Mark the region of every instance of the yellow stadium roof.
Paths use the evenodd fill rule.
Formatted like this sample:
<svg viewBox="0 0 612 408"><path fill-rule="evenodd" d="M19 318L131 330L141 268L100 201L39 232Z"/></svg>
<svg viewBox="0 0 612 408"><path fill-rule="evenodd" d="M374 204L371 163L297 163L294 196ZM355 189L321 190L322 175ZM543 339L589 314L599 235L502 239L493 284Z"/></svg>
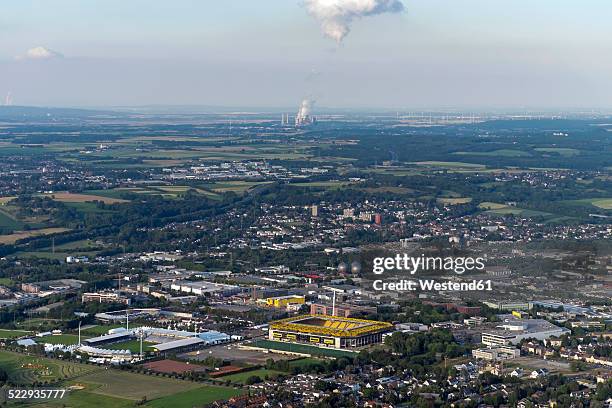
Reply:
<svg viewBox="0 0 612 408"><path fill-rule="evenodd" d="M368 320L322 315L303 315L284 319L270 323L270 329L295 332L306 334L312 334L337 337L354 337L377 332L390 330L393 326L391 323Z"/></svg>

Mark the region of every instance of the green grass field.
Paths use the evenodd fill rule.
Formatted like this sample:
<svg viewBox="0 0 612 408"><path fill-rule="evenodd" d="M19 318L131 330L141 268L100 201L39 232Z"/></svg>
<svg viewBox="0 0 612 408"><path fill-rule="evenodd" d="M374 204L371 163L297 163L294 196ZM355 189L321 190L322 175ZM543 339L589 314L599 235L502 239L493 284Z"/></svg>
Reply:
<svg viewBox="0 0 612 408"><path fill-rule="evenodd" d="M556 153L564 157L571 157L576 156L580 154L580 150L576 149L568 148L535 148L534 150L539 152L550 153Z"/></svg>
<svg viewBox="0 0 612 408"><path fill-rule="evenodd" d="M529 153L524 151L519 150L507 149L501 149L485 152L473 152L463 151L452 153L456 155L469 156L474 156L497 157L528 157L533 156Z"/></svg>
<svg viewBox="0 0 612 408"><path fill-rule="evenodd" d="M100 245L96 245L93 241L85 239L87 240L82 240L74 241L55 246L55 251L50 247L41 248L35 251L22 251L15 253L22 258L31 257L64 261L67 255L78 256L86 256L90 258L94 258L99 253L102 248ZM76 203L79 204L90 204L88 203Z"/></svg>
<svg viewBox="0 0 612 408"><path fill-rule="evenodd" d="M483 202L479 204L479 208L487 210L497 210L502 209L508 207L504 204L497 203L491 202Z"/></svg>
<svg viewBox="0 0 612 408"><path fill-rule="evenodd" d="M360 191L364 191L368 193L373 193L378 194L376 193L384 194L388 193L399 194L411 194L417 191L410 188L395 186L382 186L380 187L373 187L359 188Z"/></svg>
<svg viewBox="0 0 612 408"><path fill-rule="evenodd" d="M145 405L146 407L157 408L165 408L169 407L176 408L190 408L198 406L204 406L218 400L226 400L232 397L240 395L245 392L241 390L227 387L209 386L202 387L187 391L178 393L151 401Z"/></svg>
<svg viewBox="0 0 612 408"><path fill-rule="evenodd" d="M147 188L120 188L108 190L89 190L87 193L113 198L121 198L125 197L125 194L152 195L160 195L166 198L178 198L179 195L184 193L189 190L193 190L197 193L208 197L209 198L217 200L222 197L218 194L210 190L188 186L182 186L150 186Z"/></svg>
<svg viewBox="0 0 612 408"><path fill-rule="evenodd" d="M136 194L142 191L147 191L143 189L135 187L133 188L120 188L101 190L88 190L84 191L84 194L89 194L111 198L120 199L124 198L125 194Z"/></svg>
<svg viewBox="0 0 612 408"><path fill-rule="evenodd" d="M119 327L123 327L126 325L115 324L113 325L98 325L91 327L86 328L81 330L82 335L92 336L93 337L102 335L107 334L109 330L114 329Z"/></svg>
<svg viewBox="0 0 612 408"><path fill-rule="evenodd" d="M318 181L314 182L306 182L292 183L288 186L297 187L317 188L334 189L338 189L347 186L351 184L350 182L340 181Z"/></svg>
<svg viewBox="0 0 612 408"><path fill-rule="evenodd" d="M8 339L17 338L31 334L31 332L23 330L16 330L0 329L0 339Z"/></svg>
<svg viewBox="0 0 612 408"><path fill-rule="evenodd" d="M133 353L140 353L140 340L130 340L127 341L105 345L104 348L116 350L129 350ZM155 343L143 341L143 351L150 351L150 346L154 345Z"/></svg>
<svg viewBox="0 0 612 408"><path fill-rule="evenodd" d="M145 375L116 370L108 368L101 371L79 377L78 380L81 383L91 384L96 389L92 389L93 393L109 396L135 400L140 400L144 395L149 400L166 396L194 389L202 385L192 382L179 380L170 378Z"/></svg>
<svg viewBox="0 0 612 408"><path fill-rule="evenodd" d="M313 356L336 357L334 358L344 357L354 358L357 354L353 352L328 348L323 348L302 344L296 344L285 342L281 342L269 340L257 340L250 344L255 347L299 353L304 354L309 354Z"/></svg>
<svg viewBox="0 0 612 408"><path fill-rule="evenodd" d="M16 324L20 329L25 330L32 330L45 331L45 328L49 328L51 326L56 326L56 323L62 321L59 319L36 318L32 318L21 322L17 322Z"/></svg>
<svg viewBox="0 0 612 408"><path fill-rule="evenodd" d="M506 206L502 208L496 208L485 211L489 214L503 216L508 215L512 215L524 217L552 217L553 214L545 212L534 210L524 209L516 207Z"/></svg>
<svg viewBox="0 0 612 408"><path fill-rule="evenodd" d="M0 235L0 244L13 244L18 241L24 239L41 236L55 234L65 232L70 230L66 228L52 227L54 228L44 228L36 229L25 231L16 231L11 234Z"/></svg>
<svg viewBox="0 0 612 408"><path fill-rule="evenodd" d="M486 166L479 164L470 163L462 162L457 162L435 161L424 161L420 162L414 162L413 164L420 166L427 167L433 167L451 169L484 169Z"/></svg>
<svg viewBox="0 0 612 408"><path fill-rule="evenodd" d="M223 181L225 182L205 183L202 187L213 192L217 193L234 192L238 194L242 194L255 187L266 184L270 184L272 182L262 182L240 181Z"/></svg>
<svg viewBox="0 0 612 408"><path fill-rule="evenodd" d="M4 351L0 351L0 365L6 370L10 380L15 383L21 385L30 385L36 381L52 381L70 378L94 372L98 367L35 356L29 356L22 354Z"/></svg>
<svg viewBox="0 0 612 408"><path fill-rule="evenodd" d="M272 378L280 374L284 374L281 371L265 369L265 368L249 371L218 377L216 378L221 381L230 381L233 383L245 384L247 379L253 376L258 376L263 380L267 377Z"/></svg>
<svg viewBox="0 0 612 408"><path fill-rule="evenodd" d="M76 390L72 391L69 391L63 399L55 401L49 401L37 406L41 408L48 407L86 408L123 408L134 407L134 401L126 399L109 396L104 396L83 390Z"/></svg>
<svg viewBox="0 0 612 408"><path fill-rule="evenodd" d="M5 211L0 210L0 227L15 230L21 230L24 228L25 224L14 217L10 214Z"/></svg>
<svg viewBox="0 0 612 408"><path fill-rule="evenodd" d="M592 205L599 208L606 210L612 210L612 198L592 198L588 199L572 200L566 202L571 204L575 204Z"/></svg>
<svg viewBox="0 0 612 408"><path fill-rule="evenodd" d="M377 167L375 168L371 168L367 169L368 172L373 173L379 174L390 175L399 177L403 177L417 175L421 173L418 169L406 167Z"/></svg>
<svg viewBox="0 0 612 408"><path fill-rule="evenodd" d="M437 200L439 203L451 205L465 204L471 202L473 198L467 197L458 197L456 198L438 198Z"/></svg>
<svg viewBox="0 0 612 408"><path fill-rule="evenodd" d="M308 357L306 358L302 358L295 360L290 361L289 363L289 367L291 368L296 367L302 367L314 364L320 363L324 360L317 358Z"/></svg>
<svg viewBox="0 0 612 408"><path fill-rule="evenodd" d="M54 253L50 251L20 251L15 253L15 255L23 259L32 258L45 259L61 261L65 260L66 256L66 253L58 252ZM81 253L77 253L77 255L81 255ZM87 254L82 254L85 255Z"/></svg>
<svg viewBox="0 0 612 408"><path fill-rule="evenodd" d="M207 404L218 399L225 399L241 394L242 390L227 387L207 386L192 382L163 377L143 375L114 369L27 355L0 350L0 366L7 371L10 381L20 386L29 386L38 381L61 381L61 388L76 384L80 389L69 391L64 399L55 401L45 401L35 406L42 407L107 408L132 407L145 396L149 403L144 406L155 407L180 407L188 408Z"/></svg>

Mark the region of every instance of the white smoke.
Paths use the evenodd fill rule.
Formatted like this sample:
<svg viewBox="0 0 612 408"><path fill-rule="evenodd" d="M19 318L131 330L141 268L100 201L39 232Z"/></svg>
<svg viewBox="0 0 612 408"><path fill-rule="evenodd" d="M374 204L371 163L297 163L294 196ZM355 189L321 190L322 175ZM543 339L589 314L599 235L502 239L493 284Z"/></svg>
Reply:
<svg viewBox="0 0 612 408"><path fill-rule="evenodd" d="M404 11L404 6L401 0L304 0L304 4L309 14L319 21L324 35L339 43L349 34L351 24L354 19L386 13L398 13Z"/></svg>
<svg viewBox="0 0 612 408"><path fill-rule="evenodd" d="M41 60L59 58L63 58L63 55L61 53L54 51L42 46L38 46L30 49L24 55L16 57L16 59L21 60L29 59L34 60Z"/></svg>
<svg viewBox="0 0 612 408"><path fill-rule="evenodd" d="M314 101L309 99L304 99L301 104L298 111L298 117L303 118L310 116L312 111L312 107L314 103Z"/></svg>

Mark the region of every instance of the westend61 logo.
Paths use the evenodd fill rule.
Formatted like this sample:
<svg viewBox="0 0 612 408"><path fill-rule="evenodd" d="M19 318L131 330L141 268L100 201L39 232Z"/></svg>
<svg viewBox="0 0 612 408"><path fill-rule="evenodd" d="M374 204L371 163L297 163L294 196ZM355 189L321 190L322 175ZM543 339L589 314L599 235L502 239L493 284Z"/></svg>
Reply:
<svg viewBox="0 0 612 408"><path fill-rule="evenodd" d="M398 254L393 257L380 257L374 258L372 272L376 275L380 275L387 271L404 272L413 275L420 271L431 271L452 272L461 275L467 271L474 271L481 272L485 269L484 258L462 257L427 257L423 255L419 257L412 257L405 254ZM458 282L450 281L440 282L433 279L404 279L388 282L379 279L373 281L373 290L379 291L492 291L492 284L490 280L474 280L466 282Z"/></svg>

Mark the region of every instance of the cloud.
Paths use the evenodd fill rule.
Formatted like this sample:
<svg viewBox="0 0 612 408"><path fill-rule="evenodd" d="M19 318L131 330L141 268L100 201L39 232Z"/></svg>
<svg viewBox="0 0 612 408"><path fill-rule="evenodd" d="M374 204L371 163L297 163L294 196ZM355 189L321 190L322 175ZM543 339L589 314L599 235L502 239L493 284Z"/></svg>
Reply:
<svg viewBox="0 0 612 408"><path fill-rule="evenodd" d="M339 43L347 36L350 31L350 27L354 19L386 13L398 13L404 11L404 6L401 0L304 0L303 4L309 14L319 21L324 35L334 40Z"/></svg>
<svg viewBox="0 0 612 408"><path fill-rule="evenodd" d="M38 46L28 50L24 55L18 56L17 55L16 59L21 60L45 60L59 58L63 58L63 55L61 53L54 51L42 46Z"/></svg>

